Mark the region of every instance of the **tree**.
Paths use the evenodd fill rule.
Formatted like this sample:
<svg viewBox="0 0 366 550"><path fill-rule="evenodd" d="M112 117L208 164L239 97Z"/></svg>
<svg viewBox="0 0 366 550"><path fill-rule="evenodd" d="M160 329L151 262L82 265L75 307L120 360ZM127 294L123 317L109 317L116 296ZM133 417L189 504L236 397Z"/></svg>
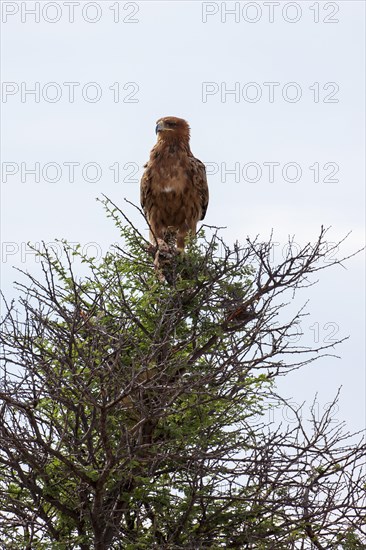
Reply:
<svg viewBox="0 0 366 550"><path fill-rule="evenodd" d="M296 252L290 245L286 259L275 266L271 260L272 242L251 241L229 248L212 228L189 243L185 255L177 255L172 248L162 268L166 280L161 283L152 266L151 247L115 206L106 199L105 206L121 232L126 245L109 254L98 264L63 242L67 265L46 248L41 252L44 277L41 281L26 273L26 282L17 283L20 304L6 302L1 334L2 358L0 444L0 535L8 549L203 549L236 548L261 550L299 548L337 549L365 548L365 483L361 468L366 446L332 422L332 406L319 418L312 407L311 423L307 425L298 409L292 411L297 422L285 427L268 423L268 409L285 405L276 392L275 379L332 352L330 344L304 350L293 342L304 312L286 319L285 293L312 286L311 275L340 261L325 264L321 261L330 251L323 228L316 242ZM80 280L73 271L75 258L87 264L89 275Z"/></svg>

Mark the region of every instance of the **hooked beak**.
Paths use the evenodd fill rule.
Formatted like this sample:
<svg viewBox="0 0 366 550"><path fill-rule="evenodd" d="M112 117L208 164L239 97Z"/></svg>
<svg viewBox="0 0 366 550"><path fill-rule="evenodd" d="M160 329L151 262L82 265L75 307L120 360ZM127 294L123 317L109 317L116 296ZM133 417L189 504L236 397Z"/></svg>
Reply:
<svg viewBox="0 0 366 550"><path fill-rule="evenodd" d="M160 130L161 132L164 128L164 126L163 122L160 121L156 126L155 131L156 135Z"/></svg>

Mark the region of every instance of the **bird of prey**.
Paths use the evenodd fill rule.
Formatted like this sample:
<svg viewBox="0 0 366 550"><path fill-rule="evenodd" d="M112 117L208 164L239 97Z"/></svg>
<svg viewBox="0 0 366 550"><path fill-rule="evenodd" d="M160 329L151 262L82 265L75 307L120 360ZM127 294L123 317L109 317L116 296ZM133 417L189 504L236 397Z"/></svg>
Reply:
<svg viewBox="0 0 366 550"><path fill-rule="evenodd" d="M145 170L141 180L141 203L150 227L150 240L152 244L167 243L173 234L178 251L184 249L186 237L190 234L195 235L198 221L204 219L208 204L209 194L205 168L204 164L192 155L189 144L190 134L190 128L187 122L180 118L169 116L158 119L156 126L157 142L151 151L149 160L144 166Z"/></svg>

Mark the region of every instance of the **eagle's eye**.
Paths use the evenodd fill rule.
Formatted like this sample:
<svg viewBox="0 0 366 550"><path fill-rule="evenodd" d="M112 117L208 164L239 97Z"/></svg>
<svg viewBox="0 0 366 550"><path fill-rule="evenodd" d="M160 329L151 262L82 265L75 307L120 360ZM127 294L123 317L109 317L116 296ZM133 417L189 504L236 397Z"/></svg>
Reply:
<svg viewBox="0 0 366 550"><path fill-rule="evenodd" d="M169 127L173 127L176 126L176 123L171 121L166 121L166 125Z"/></svg>

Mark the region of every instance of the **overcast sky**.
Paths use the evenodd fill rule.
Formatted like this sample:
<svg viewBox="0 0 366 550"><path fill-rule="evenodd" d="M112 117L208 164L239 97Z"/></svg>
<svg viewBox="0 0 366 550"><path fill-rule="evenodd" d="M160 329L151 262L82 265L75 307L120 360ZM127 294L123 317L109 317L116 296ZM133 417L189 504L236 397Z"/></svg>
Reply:
<svg viewBox="0 0 366 550"><path fill-rule="evenodd" d="M27 242L52 242L56 237L78 242L93 254L103 252L119 237L95 198L104 193L126 210L143 231L144 223L122 199L126 198L138 204L141 170L155 141L155 119L170 115L186 118L191 126L193 153L207 165L211 198L206 223L228 227L222 234L228 243L259 235L264 241L273 229L279 259L290 235L301 245L317 238L321 225L332 227L327 237L333 242L353 231L338 255L346 254L364 245L365 142L364 81L365 2L361 1L319 2L82 2L2 2L2 145L1 268L3 289L9 296L15 275L12 265L37 273L39 267L32 254L27 253ZM308 343L351 335L338 351L342 359L324 359L281 380L281 393L295 402L311 401L317 391L320 409L343 386L337 419L346 419L351 430L365 427L364 302L364 262L361 254L347 263L347 269L334 268L321 274L319 284L297 296L299 307L309 298L302 342Z"/></svg>

